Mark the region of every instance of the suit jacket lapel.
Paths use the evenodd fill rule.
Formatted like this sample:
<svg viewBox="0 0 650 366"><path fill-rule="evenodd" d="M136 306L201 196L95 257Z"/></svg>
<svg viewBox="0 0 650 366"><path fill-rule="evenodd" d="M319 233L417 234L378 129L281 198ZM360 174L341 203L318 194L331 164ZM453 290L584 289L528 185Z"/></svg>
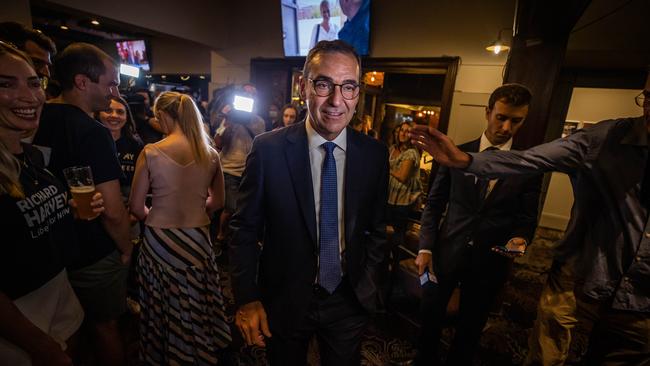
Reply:
<svg viewBox="0 0 650 366"><path fill-rule="evenodd" d="M475 199L477 203L478 207L481 207L483 199L480 196L480 191L478 183L478 178L473 176L467 176L470 184L471 181L471 187L472 187L470 191ZM480 145L480 137L479 139L469 142L464 150L466 152L471 152L475 153L479 151Z"/></svg>
<svg viewBox="0 0 650 366"><path fill-rule="evenodd" d="M502 179L498 179L490 192L487 196L483 201L483 206L489 205L494 199L495 195L499 194L499 188L502 184L503 180Z"/></svg>
<svg viewBox="0 0 650 366"><path fill-rule="evenodd" d="M317 236L314 199L308 143L304 122L288 127L287 136L288 143L285 151L285 155L288 165L292 181L295 194L306 225L310 234L313 243L316 247L317 241Z"/></svg>
<svg viewBox="0 0 650 366"><path fill-rule="evenodd" d="M346 167L345 171L344 184L345 189L344 194L344 220L345 224L344 228L346 247L351 243L352 234L356 225L356 214L358 211L359 185L364 181L363 172L363 160L362 151L358 144L358 140L359 136L356 136L354 132L348 129L347 136Z"/></svg>

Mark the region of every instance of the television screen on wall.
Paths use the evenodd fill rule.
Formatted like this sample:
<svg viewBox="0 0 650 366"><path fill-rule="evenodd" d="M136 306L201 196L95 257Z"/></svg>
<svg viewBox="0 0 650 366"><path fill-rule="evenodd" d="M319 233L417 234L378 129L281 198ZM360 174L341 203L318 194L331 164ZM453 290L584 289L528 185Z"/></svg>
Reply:
<svg viewBox="0 0 650 366"><path fill-rule="evenodd" d="M338 0L281 0L282 21L284 50L285 56L305 56L318 41L340 39L352 45L360 55L369 55L369 48L370 0L352 1L344 1L342 5Z"/></svg>
<svg viewBox="0 0 650 366"><path fill-rule="evenodd" d="M123 64L138 67L146 71L150 71L149 59L148 58L146 44L144 40L130 40L126 41L120 41L116 42L117 52L120 59L120 63Z"/></svg>

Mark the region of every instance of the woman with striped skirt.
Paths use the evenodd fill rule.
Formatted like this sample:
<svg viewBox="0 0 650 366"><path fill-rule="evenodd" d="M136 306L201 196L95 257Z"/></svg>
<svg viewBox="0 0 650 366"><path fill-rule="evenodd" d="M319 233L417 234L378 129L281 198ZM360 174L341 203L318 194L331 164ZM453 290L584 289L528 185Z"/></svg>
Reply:
<svg viewBox="0 0 650 366"><path fill-rule="evenodd" d="M157 143L146 145L138 159L132 187L130 208L134 215L145 222L144 244L138 259L137 269L140 286L141 317L140 322L141 357L145 364L162 365L216 365L218 350L227 346L231 339L225 315L223 298L219 284L219 277L209 236L208 226L212 212L224 205L224 183L219 158L202 126L200 114L191 97L175 92L164 92L157 100L154 107L156 117L168 136ZM150 188L153 198L151 208L145 207L145 197Z"/></svg>

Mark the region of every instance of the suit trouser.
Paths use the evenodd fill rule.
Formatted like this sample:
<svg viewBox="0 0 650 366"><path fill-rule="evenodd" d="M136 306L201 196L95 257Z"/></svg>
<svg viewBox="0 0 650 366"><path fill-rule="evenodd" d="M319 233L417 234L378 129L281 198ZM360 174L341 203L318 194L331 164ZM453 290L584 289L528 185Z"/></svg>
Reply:
<svg viewBox="0 0 650 366"><path fill-rule="evenodd" d="M542 365L546 366L563 365L567 358L571 341L571 331L577 325L576 310L576 299L574 293L574 276L572 264L566 263L553 262L552 266L549 272L547 281L542 291L538 305L536 321L528 341L529 350L524 365Z"/></svg>
<svg viewBox="0 0 650 366"><path fill-rule="evenodd" d="M470 265L459 271L454 275L438 277L439 286L424 286L423 291L423 298L421 304L422 329L418 343L418 355L416 359L416 365L430 365L439 363L438 354L441 332L445 319L447 305L456 286L460 281L460 301L456 332L447 359L447 365L470 365L478 348L482 331L487 321L490 310L501 290L507 278L509 271L509 260L492 253L480 253L478 249L470 251L474 257L469 260Z"/></svg>
<svg viewBox="0 0 650 366"><path fill-rule="evenodd" d="M333 294L329 294L317 284L314 288L314 296L308 312L306 321L301 322L302 326L291 331L287 334L282 334L271 329L273 336L270 340L268 353L271 366L303 366L307 364L307 355L309 343L315 334L318 343L321 365L326 366L357 366L361 363L360 354L361 339L369 318L368 314L358 301L347 279L345 278Z"/></svg>

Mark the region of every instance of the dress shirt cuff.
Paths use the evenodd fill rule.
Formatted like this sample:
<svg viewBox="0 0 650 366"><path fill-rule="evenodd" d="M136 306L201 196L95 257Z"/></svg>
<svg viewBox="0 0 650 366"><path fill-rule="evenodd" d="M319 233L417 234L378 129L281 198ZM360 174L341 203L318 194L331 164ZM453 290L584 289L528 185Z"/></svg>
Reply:
<svg viewBox="0 0 650 366"><path fill-rule="evenodd" d="M474 153L469 152L465 152L469 157L470 160L466 168L465 168L466 170L470 169L475 159L474 154Z"/></svg>
<svg viewBox="0 0 650 366"><path fill-rule="evenodd" d="M426 253L427 254L432 254L432 251L427 249L420 249L418 252L418 254Z"/></svg>

